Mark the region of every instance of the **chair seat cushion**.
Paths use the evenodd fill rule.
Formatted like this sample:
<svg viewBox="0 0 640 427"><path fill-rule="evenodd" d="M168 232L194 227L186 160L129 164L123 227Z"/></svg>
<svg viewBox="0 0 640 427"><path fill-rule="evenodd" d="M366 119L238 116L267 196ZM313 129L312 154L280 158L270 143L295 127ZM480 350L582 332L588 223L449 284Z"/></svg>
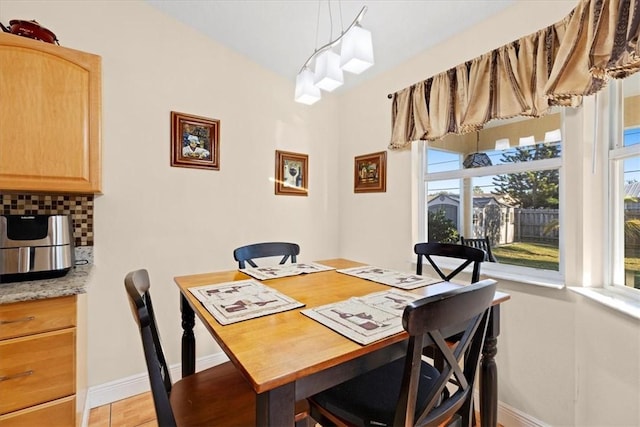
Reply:
<svg viewBox="0 0 640 427"><path fill-rule="evenodd" d="M313 403L323 408L350 424L363 427L368 426L377 427L393 425L394 415L400 392L405 360L402 358L396 361L381 367L324 391L315 395L311 399ZM434 367L423 361L420 376L418 395L418 402L425 402L428 392L439 373Z"/></svg>

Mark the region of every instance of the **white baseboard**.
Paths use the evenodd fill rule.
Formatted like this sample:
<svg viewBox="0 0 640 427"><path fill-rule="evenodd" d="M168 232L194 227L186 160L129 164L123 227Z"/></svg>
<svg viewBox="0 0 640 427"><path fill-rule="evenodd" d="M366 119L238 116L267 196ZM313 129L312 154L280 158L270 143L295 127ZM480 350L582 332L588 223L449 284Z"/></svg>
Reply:
<svg viewBox="0 0 640 427"><path fill-rule="evenodd" d="M145 372L100 385L90 387L88 391L88 403L87 407L93 408L107 404L149 391L150 389L148 374L145 370ZM227 356L221 352L215 354L203 357L196 360L196 370L202 370L228 361ZM177 364L170 366L170 375L174 380L181 377L181 364Z"/></svg>
<svg viewBox="0 0 640 427"><path fill-rule="evenodd" d="M83 418L82 426L86 426L88 422L88 413L89 409L104 405L136 395L150 390L148 376L146 370L145 372L100 385L90 387L88 391L88 403L85 407L85 415ZM498 402L498 423L505 427L548 427L551 426L502 402ZM202 370L228 361L227 355L221 352L203 357L196 360L196 370ZM177 364L170 367L170 376L175 379L181 377L181 364ZM478 407L478 393L476 389L474 395L476 402L476 407Z"/></svg>
<svg viewBox="0 0 640 427"><path fill-rule="evenodd" d="M543 421L539 420L528 414L522 412L506 404L499 402L498 407L498 423L506 427L550 427L550 424L544 423Z"/></svg>
<svg viewBox="0 0 640 427"><path fill-rule="evenodd" d="M550 425L539 420L530 415L499 401L498 406L497 420L499 424L505 427L550 427ZM474 392L474 396L476 408L479 408L479 396L477 388Z"/></svg>

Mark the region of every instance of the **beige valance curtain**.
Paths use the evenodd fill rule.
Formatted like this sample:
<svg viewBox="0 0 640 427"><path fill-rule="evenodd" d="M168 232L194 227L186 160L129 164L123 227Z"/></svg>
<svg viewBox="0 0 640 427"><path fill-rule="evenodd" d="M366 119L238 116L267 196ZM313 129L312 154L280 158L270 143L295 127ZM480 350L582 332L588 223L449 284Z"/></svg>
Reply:
<svg viewBox="0 0 640 427"><path fill-rule="evenodd" d="M563 20L548 27L393 94L392 107L392 135L389 149L400 149L408 146L412 140L437 140L449 134L462 134L479 130L490 120L522 116L540 117L546 114L551 105L579 106L584 95L591 95L604 87L609 78L624 78L640 70L640 0L581 0L575 9Z"/></svg>

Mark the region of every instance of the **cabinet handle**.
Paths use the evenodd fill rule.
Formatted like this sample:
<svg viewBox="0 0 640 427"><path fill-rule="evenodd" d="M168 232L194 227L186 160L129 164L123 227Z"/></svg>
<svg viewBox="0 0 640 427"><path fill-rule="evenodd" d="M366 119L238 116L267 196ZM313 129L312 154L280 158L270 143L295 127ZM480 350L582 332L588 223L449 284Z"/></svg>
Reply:
<svg viewBox="0 0 640 427"><path fill-rule="evenodd" d="M27 371L16 374L5 376L0 377L0 382L18 378L23 377L29 376L33 374L35 372L32 370L28 370L30 371Z"/></svg>
<svg viewBox="0 0 640 427"><path fill-rule="evenodd" d="M0 320L0 325L15 323L23 322L27 322L35 319L35 316L30 316L26 317L12 320Z"/></svg>

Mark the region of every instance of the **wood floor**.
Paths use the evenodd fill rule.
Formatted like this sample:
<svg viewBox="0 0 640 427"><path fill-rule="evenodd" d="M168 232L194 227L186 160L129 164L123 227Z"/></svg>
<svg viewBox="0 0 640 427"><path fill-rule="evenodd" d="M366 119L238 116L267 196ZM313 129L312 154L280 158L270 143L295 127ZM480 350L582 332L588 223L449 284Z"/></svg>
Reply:
<svg viewBox="0 0 640 427"><path fill-rule="evenodd" d="M91 409L89 418L88 427L158 427L156 419L151 393L147 392L129 398ZM499 423L497 427L503 427Z"/></svg>
<svg viewBox="0 0 640 427"><path fill-rule="evenodd" d="M149 391L129 398L91 409L89 418L88 427L154 427L158 426L157 422L151 394Z"/></svg>

